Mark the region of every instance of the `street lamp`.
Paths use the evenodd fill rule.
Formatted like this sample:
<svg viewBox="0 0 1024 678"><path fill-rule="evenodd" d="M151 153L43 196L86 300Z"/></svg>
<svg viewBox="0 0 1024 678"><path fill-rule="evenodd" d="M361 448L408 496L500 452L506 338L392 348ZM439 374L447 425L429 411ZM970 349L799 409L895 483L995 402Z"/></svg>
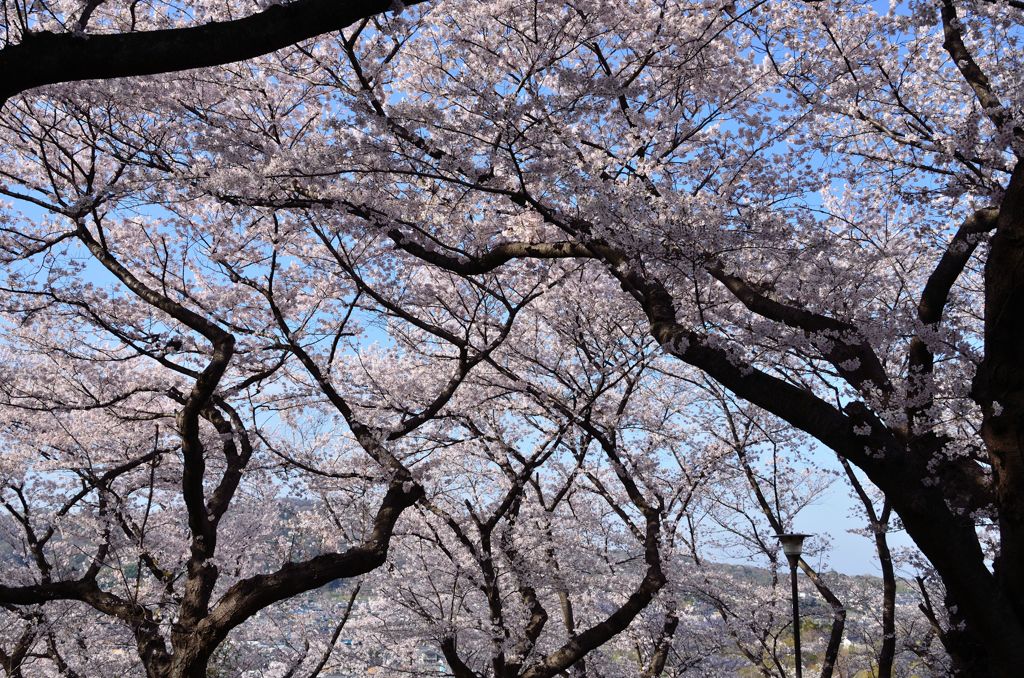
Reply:
<svg viewBox="0 0 1024 678"><path fill-rule="evenodd" d="M796 677L802 678L802 662L801 657L800 634L799 603L797 577L797 569L802 551L802 545L805 539L812 535L799 533L785 533L776 535L780 541L785 555L790 565L792 593L794 645Z"/></svg>

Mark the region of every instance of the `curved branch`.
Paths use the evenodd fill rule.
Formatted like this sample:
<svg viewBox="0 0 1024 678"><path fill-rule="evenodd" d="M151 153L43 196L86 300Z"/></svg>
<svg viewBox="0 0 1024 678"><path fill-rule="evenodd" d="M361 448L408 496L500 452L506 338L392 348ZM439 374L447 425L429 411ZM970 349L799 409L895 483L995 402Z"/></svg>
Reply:
<svg viewBox="0 0 1024 678"><path fill-rule="evenodd" d="M999 211L993 207L977 211L964 220L954 235L928 279L922 292L917 309L919 321L927 328L934 328L941 322L951 290L972 256L981 239L981 235L996 228ZM931 407L930 380L934 364L934 355L925 338L919 331L911 340L908 352L908 365L912 381L909 394L908 420L912 425L917 417Z"/></svg>
<svg viewBox="0 0 1024 678"><path fill-rule="evenodd" d="M259 611L276 602L320 587L334 580L353 577L370 572L384 563L394 528L402 512L411 506L423 496L423 490L418 484L400 482L391 486L385 495L375 518L371 534L364 542L341 553L323 554L301 562L288 562L275 572L253 576L233 584L199 625L198 632L210 652L234 628Z"/></svg>
<svg viewBox="0 0 1024 678"><path fill-rule="evenodd" d="M245 18L186 27L129 33L89 35L43 32L28 34L21 43L0 50L0 106L12 96L33 87L64 82L157 74L232 63L272 52L303 40L344 28L359 20L385 12L391 8L418 4L426 0L405 0L401 4L387 0L296 0L286 4L275 5Z"/></svg>
<svg viewBox="0 0 1024 678"><path fill-rule="evenodd" d="M943 46L967 83L971 88L984 113L1000 131L1012 124L1012 116L992 88L990 80L978 64L964 42L960 20L952 0L942 0L940 11L944 38ZM1024 139L1024 129L1015 124L1010 131L1017 140Z"/></svg>
<svg viewBox="0 0 1024 678"><path fill-rule="evenodd" d="M521 678L550 678L563 672L589 653L628 627L635 617L648 606L667 581L662 569L659 550L660 528L660 517L655 511L648 514L645 549L646 572L642 580L626 601L606 618L569 639L565 644L544 657L541 661L524 672Z"/></svg>
<svg viewBox="0 0 1024 678"><path fill-rule="evenodd" d="M828 346L822 348L824 357L833 364L850 384L861 390L872 385L887 394L893 392L893 387L881 363L870 344L856 327L847 322L774 300L755 285L726 271L722 262L717 261L705 266L708 273L722 284L749 310L765 318L802 331L809 337L819 337L827 341Z"/></svg>

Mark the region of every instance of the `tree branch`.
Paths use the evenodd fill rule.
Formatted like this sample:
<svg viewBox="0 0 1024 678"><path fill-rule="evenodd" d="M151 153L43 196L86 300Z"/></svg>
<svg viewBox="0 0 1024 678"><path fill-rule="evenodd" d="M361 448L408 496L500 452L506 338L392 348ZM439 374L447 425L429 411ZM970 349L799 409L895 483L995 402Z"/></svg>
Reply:
<svg viewBox="0 0 1024 678"><path fill-rule="evenodd" d="M417 484L399 482L391 486L383 499L374 521L371 533L364 542L341 553L323 554L304 561L287 563L275 572L253 576L233 584L200 624L198 631L210 651L234 628L260 610L276 602L320 587L334 580L354 577L374 570L384 562L395 525L402 512L423 496L423 489Z"/></svg>
<svg viewBox="0 0 1024 678"><path fill-rule="evenodd" d="M87 35L43 32L28 34L21 43L0 49L0 106L12 96L31 88L53 83L157 74L232 63L272 52L303 40L344 28L361 19L385 12L394 6L390 0L296 0L289 3L276 5L244 18L196 26L129 33ZM426 0L404 0L406 6L418 4Z"/></svg>

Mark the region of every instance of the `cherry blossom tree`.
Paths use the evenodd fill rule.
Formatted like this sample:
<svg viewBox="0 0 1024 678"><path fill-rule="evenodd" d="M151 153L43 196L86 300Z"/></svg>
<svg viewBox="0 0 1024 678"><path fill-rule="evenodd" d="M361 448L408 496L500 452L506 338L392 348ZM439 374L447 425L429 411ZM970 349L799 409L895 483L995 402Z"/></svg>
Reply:
<svg viewBox="0 0 1024 678"><path fill-rule="evenodd" d="M457 439L435 463L450 487L432 486L423 502L411 537L399 537L394 554L395 568L381 596L407 610L398 616L385 602L376 609L384 633L432 643L456 676L554 676L567 671L584 676L590 664L607 676L615 660L602 648L651 605L668 580L663 560L672 540L662 531L665 517L685 513L696 493L705 459L687 459L672 445L682 434L675 413L686 401L642 398L652 341L635 341L635 332L622 332L621 325L633 321L604 312L597 317L582 310L566 314L566 303L599 281L584 275L538 301L529 317L521 320L524 340L507 347L502 361L491 364L496 374L476 373L486 396L475 399L495 404L488 413L459 415L449 435ZM656 460L674 452L674 463L662 465ZM601 330L591 335L578 334L583 327Z"/></svg>
<svg viewBox="0 0 1024 678"><path fill-rule="evenodd" d="M1024 661L1024 537L1020 275L1022 207L1021 5L1015 0L910 0L883 8L867 2L601 0L581 3L433 2L381 16L382 3L332 8L307 0L280 7L167 7L105 5L9 4L0 61L11 79L2 115L3 272L4 347L12 367L3 384L4 437L17 452L4 462L6 529L21 550L18 572L0 586L0 602L22 612L11 652L29 646L58 664L63 641L48 642L45 605L78 601L121 623L151 675L201 675L216 646L256 611L335 579L365 575L382 565L399 517L414 508L416 531L447 529L431 548L459 546L463 566L486 579L482 525L532 515L553 490L510 478L548 471L543 436L562 428L584 435L610 459L633 441L609 437L616 424L569 408L529 364L512 360L505 344L520 345L518 318L574 270L589 276L575 300L643 320L629 335L636 347L652 340L675 371L693 368L722 390L834 451L849 482L874 485L857 493L875 535L898 517L936 575L921 585L924 608L958 673L1011 676ZM546 411L549 424L507 470L491 460L488 493L514 488L501 514L437 503L416 469L454 429L477 426L479 442L508 423L469 417L459 391L481 371ZM603 492L575 476L570 487L625 512L622 549L643 547L646 588L622 628L653 609L668 628L673 610L655 599L671 545L654 489L613 466ZM255 532L256 508L299 486L320 502L307 512L320 542L258 553L245 548L244 534L272 535L283 508ZM736 488L773 529L787 521L764 507L739 458ZM148 78L57 85L13 97L27 87L83 78L158 73ZM491 666L515 664L524 653L483 643ZM113 560L141 563L112 589ZM546 653L541 637L510 626L507 633ZM883 644L878 665L894 662L894 646ZM885 613L883 637L896 627L895 614ZM513 588L527 610L529 584ZM44 603L43 618L21 609ZM103 55L129 55L108 68Z"/></svg>
<svg viewBox="0 0 1024 678"><path fill-rule="evenodd" d="M519 322L526 337L544 336L546 341L506 344L498 375L479 370L473 378L489 396L464 389L461 396L495 404L484 414L471 409L454 419L442 455L433 459L430 475L449 479L430 486L412 521L394 539L387 570L377 571L366 611L352 632L366 652L349 669L359 674L377 666L386 673L416 672L443 657L457 676L549 675L573 643L604 632L604 640L567 666L569 675L634 676L731 675L750 670L766 676L787 676L792 671L788 577L774 537L832 481L789 451L808 448L784 423L738 409L713 382L697 383L637 330L643 319L625 305L571 308L581 291L609 284L591 272L539 299ZM887 610L896 618L896 601L883 605L878 590L819 572L809 556L800 563L813 590L805 620L826 630L814 636L806 657L822 676L851 675L866 669L889 677L923 666L921 658L904 648L913 644L927 657L943 655L923 637L931 627L914 604L899 606L900 631L877 627L869 610ZM651 580L649 552L642 507L653 510L658 523L657 560L661 576ZM606 631L647 586L657 593L613 636ZM882 648L900 646L898 661L877 662L866 640L877 638ZM727 557L766 568L729 570L715 561ZM841 654L845 632L863 650ZM846 596L855 603L849 625Z"/></svg>
<svg viewBox="0 0 1024 678"><path fill-rule="evenodd" d="M1019 392L1014 229L1020 225L1019 8L1010 3L907 3L879 13L869 4L789 3L674 6L654 2L562 6L474 5L427 12L373 34L352 30L338 45L348 65L311 51L305 64L319 63L333 81L356 143L290 163L285 184L249 156L248 186L233 200L354 215L412 255L466 277L519 269L518 259L587 258L600 264L647 316L650 332L667 353L701 370L733 392L812 436L868 475L942 578L952 622L941 635L959 671L1011 675L1022 661L1019 566ZM386 174L394 181L367 200L351 187L355 178L381 189Z"/></svg>
<svg viewBox="0 0 1024 678"><path fill-rule="evenodd" d="M407 461L429 452L409 438L439 413L472 369L503 343L518 311L537 295L532 282L508 291L425 270L412 286L389 275L388 252L374 242L269 214L204 214L201 206L141 212L139 199L147 181L94 136L86 145L46 121L52 110L43 105L20 118L17 133L40 142L21 165L32 201L53 215L5 231L3 292L5 373L2 389L4 455L2 503L13 561L0 586L0 602L15 613L62 601L80 602L106 617L112 644L131 647L149 676L205 676L211 656L230 631L273 604L337 580L362 575L382 565L397 520L423 493ZM36 641L38 622L30 615L11 656ZM364 338L370 331L393 345L372 347ZM102 198L82 199L105 180ZM206 231L206 216L218 219L218 231ZM310 502L296 513L291 496Z"/></svg>

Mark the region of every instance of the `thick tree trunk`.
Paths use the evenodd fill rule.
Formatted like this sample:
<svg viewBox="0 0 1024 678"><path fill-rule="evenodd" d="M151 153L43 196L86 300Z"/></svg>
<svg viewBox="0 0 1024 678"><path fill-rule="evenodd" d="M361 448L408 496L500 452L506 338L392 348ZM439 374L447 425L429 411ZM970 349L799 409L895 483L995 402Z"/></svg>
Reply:
<svg viewBox="0 0 1024 678"><path fill-rule="evenodd" d="M1024 613L1024 162L1020 162L1015 169L1002 204L985 269L985 355L974 382L974 396L984 410L982 433L992 464L998 509L1000 536L1000 551L995 563L997 576L1001 587L1019 615Z"/></svg>
<svg viewBox="0 0 1024 678"><path fill-rule="evenodd" d="M209 651L205 651L201 648L199 643L195 643L188 647L175 653L174 659L166 678L206 678L211 655Z"/></svg>
<svg viewBox="0 0 1024 678"><path fill-rule="evenodd" d="M1020 629L1024 624L1024 162L1018 162L1003 200L985 268L985 353L973 385L973 396L983 410L982 436L991 460L999 526L1000 550L995 560L995 597L1007 623L1007 628L995 631L994 636L982 630L982 636L973 641L989 649L995 675L1018 675L1023 662L1018 658L1016 665L1008 663L1001 650L992 646L1014 642L1019 649L1024 643ZM977 629L967 608L964 615L970 629ZM965 600L954 593L954 599Z"/></svg>
<svg viewBox="0 0 1024 678"><path fill-rule="evenodd" d="M964 621L962 629L948 635L942 640L961 676L980 676L1017 677L1024 662L1024 624L996 577L987 569L972 521L956 514L946 506L944 495L939 487L914 489L908 481L901 487L882 487L887 496L894 498L893 505L911 536L938 572L947 590L947 607L955 621Z"/></svg>

